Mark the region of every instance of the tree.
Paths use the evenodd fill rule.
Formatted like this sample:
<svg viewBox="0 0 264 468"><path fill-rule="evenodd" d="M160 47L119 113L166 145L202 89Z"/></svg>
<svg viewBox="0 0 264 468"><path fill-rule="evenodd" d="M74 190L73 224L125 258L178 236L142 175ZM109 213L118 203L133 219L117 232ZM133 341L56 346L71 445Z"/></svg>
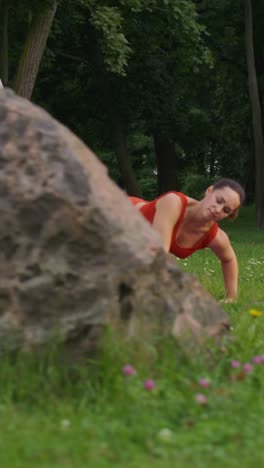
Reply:
<svg viewBox="0 0 264 468"><path fill-rule="evenodd" d="M134 53L131 57L128 66L128 77L133 86L135 107L141 112L141 119L145 121L146 131L154 137L156 160L158 172L158 184L159 192L179 188L179 181L178 177L182 160L179 151L175 151L176 145L183 148L191 130L190 125L193 107L198 106L197 93L198 87L194 86L199 80L200 69L210 64L210 53L204 42L204 27L199 24L194 2L182 0L177 2L173 1L153 2L149 11L144 11L137 17L137 21L129 22L128 29L128 38L132 38L130 42Z"/></svg>
<svg viewBox="0 0 264 468"><path fill-rule="evenodd" d="M242 8L235 8L237 0L186 1L182 0L64 0L55 20L35 91L34 98L83 138L97 153L106 159L119 184L120 178L113 156L115 152L123 180L130 193L137 193L128 180L137 177L146 177L147 194L153 193L157 167L159 191L179 187L176 175L180 174L180 182L189 172L203 175L234 177L243 182L252 164L251 151L250 112L247 87L243 26L244 22ZM262 62L261 47L256 47L259 69ZM263 68L259 77L264 90ZM258 32L257 44L261 43L263 36ZM195 14L194 3L199 6L199 13ZM255 23L261 32L261 19ZM137 139L143 143L140 149ZM153 157L155 150L156 162Z"/></svg>
<svg viewBox="0 0 264 468"><path fill-rule="evenodd" d="M8 10L9 12L8 5L8 0L0 0L0 37L0 45L1 43L0 52L0 78L5 86L8 82Z"/></svg>
<svg viewBox="0 0 264 468"><path fill-rule="evenodd" d="M205 27L207 32L206 43L212 53L214 66L203 73L203 80L205 84L201 96L206 117L204 121L208 130L204 140L204 159L210 173L213 177L225 175L243 181L245 160L249 152L248 124L249 112L247 93L243 37L241 33L243 18L241 9L236 7L236 0L210 0L209 2L197 0L199 10L200 20ZM196 150L197 143L193 149Z"/></svg>
<svg viewBox="0 0 264 468"><path fill-rule="evenodd" d="M264 229L264 192L263 188L264 182L264 148L262 114L258 88L255 63L254 52L253 35L252 12L251 0L244 0L245 22L245 35L246 53L248 73L248 82L249 92L252 114L252 124L254 141L255 155L256 179L256 201L257 225L260 229Z"/></svg>
<svg viewBox="0 0 264 468"><path fill-rule="evenodd" d="M97 91L103 98L104 114L107 113L109 125L112 129L112 134L117 156L125 185L129 192L138 193L128 155L126 139L131 128L138 130L139 122L142 129L154 138L158 172L159 191L178 188L177 175L179 166L175 150L175 141L179 142L191 127L188 123L190 103L195 95L192 73L196 73L205 62L209 63L209 54L203 42L203 27L198 24L194 3L186 0L173 1L157 0L134 0L113 2L104 0L95 2L87 0L82 0L86 25L86 31L83 30L82 40L86 43L86 54L90 52L89 60L93 62L97 78ZM91 25L95 33L91 35ZM90 43L94 45L91 51Z"/></svg>
<svg viewBox="0 0 264 468"><path fill-rule="evenodd" d="M15 92L23 97L30 99L32 94L41 61L46 45L47 40L57 8L58 0L52 0L42 5L38 5L38 8L33 13L25 43L19 62L13 86Z"/></svg>

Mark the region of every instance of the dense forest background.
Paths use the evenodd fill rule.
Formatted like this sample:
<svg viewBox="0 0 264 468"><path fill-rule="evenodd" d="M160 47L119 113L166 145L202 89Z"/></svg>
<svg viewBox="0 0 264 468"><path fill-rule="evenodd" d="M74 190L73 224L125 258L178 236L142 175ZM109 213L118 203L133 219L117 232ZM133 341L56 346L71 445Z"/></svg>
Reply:
<svg viewBox="0 0 264 468"><path fill-rule="evenodd" d="M15 0L0 0L0 76L5 86L11 87L19 94L42 106L73 131L105 162L113 179L130 194L151 198L167 190L180 190L197 198L206 186L217 177L231 177L241 182L246 187L247 203L256 202L256 225L264 230L264 157L263 134L264 76L264 0Z"/></svg>

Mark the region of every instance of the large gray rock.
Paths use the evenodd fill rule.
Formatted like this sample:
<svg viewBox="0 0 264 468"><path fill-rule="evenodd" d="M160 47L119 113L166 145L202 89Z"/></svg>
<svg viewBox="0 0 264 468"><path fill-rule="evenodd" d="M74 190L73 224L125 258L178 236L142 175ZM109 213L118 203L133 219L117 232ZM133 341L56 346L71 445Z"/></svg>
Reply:
<svg viewBox="0 0 264 468"><path fill-rule="evenodd" d="M169 260L162 248L160 238L131 204L125 194L108 178L106 168L79 139L40 108L4 89L0 91L0 275L0 349L15 348L30 349L35 346L44 345L58 335L64 340L69 350L83 354L93 348L103 327L108 324L118 327L123 324L124 333L130 334L141 333L143 339L153 332L172 332L180 338L188 328L193 337L204 332L210 335L219 335L228 328L228 321L223 311L193 277L183 272Z"/></svg>

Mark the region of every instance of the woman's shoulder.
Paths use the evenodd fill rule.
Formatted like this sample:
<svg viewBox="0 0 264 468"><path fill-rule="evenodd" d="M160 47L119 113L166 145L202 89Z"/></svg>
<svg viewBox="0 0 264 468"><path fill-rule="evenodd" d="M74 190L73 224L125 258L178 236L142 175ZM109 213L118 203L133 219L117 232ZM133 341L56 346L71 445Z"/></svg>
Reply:
<svg viewBox="0 0 264 468"><path fill-rule="evenodd" d="M184 203L186 205L188 201L188 197L182 193L180 192L173 191L169 191L160 195L156 200L157 204L168 205L175 205L180 206Z"/></svg>
<svg viewBox="0 0 264 468"><path fill-rule="evenodd" d="M156 212L161 216L176 222L180 215L184 210L187 203L186 197L181 194L182 193L170 191L163 194L159 196L156 200L155 206Z"/></svg>
<svg viewBox="0 0 264 468"><path fill-rule="evenodd" d="M214 237L210 243L209 246L212 250L224 249L230 245L230 241L228 236L225 231L223 231L218 225L217 231Z"/></svg>
<svg viewBox="0 0 264 468"><path fill-rule="evenodd" d="M229 237L228 237L227 233L218 226L216 237L217 241L222 244L223 243L225 243L229 241Z"/></svg>

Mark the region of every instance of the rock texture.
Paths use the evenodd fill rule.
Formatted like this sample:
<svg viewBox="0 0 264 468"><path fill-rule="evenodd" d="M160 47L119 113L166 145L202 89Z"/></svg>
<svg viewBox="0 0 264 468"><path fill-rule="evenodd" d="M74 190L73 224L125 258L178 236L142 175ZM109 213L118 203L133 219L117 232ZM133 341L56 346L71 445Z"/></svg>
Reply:
<svg viewBox="0 0 264 468"><path fill-rule="evenodd" d="M160 333L173 331L176 336L181 337L187 328L195 338L198 324L199 335L212 327L220 334L228 329L228 321L223 311L193 277L183 272L171 262L163 251L159 237L130 203L125 194L108 178L106 168L81 141L44 111L6 89L1 89L0 94L0 218L0 349L30 349L47 343L56 336L62 338L70 350L83 354L93 348L105 324L116 326L123 324L125 333L131 334L140 333L145 337L157 326Z"/></svg>

